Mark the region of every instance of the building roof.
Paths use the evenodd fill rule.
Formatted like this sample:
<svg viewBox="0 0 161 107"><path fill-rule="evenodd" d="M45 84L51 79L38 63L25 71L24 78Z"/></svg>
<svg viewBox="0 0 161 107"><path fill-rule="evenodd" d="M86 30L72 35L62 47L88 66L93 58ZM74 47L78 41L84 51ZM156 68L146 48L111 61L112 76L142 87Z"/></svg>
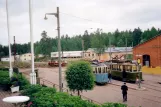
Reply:
<svg viewBox="0 0 161 107"><path fill-rule="evenodd" d="M82 51L63 51L63 57L81 57L82 55ZM51 52L51 56L54 57L58 57L58 52ZM62 51L61 54L62 56Z"/></svg>
<svg viewBox="0 0 161 107"><path fill-rule="evenodd" d="M137 47L150 41L153 40L158 37L161 36L161 34L159 34L155 36L146 41L135 46L132 48L136 48Z"/></svg>
<svg viewBox="0 0 161 107"><path fill-rule="evenodd" d="M127 52L125 51L129 52L132 52L132 47L110 47L112 48L109 47L105 49L105 52L109 53L110 52L114 53L115 52ZM97 49L95 48L90 48L86 51L95 51ZM126 49L127 49L127 50L126 51Z"/></svg>
<svg viewBox="0 0 161 107"><path fill-rule="evenodd" d="M118 52L127 52L125 51L130 52L132 51L132 47L112 47L110 48L105 49L105 52L113 52L111 53Z"/></svg>

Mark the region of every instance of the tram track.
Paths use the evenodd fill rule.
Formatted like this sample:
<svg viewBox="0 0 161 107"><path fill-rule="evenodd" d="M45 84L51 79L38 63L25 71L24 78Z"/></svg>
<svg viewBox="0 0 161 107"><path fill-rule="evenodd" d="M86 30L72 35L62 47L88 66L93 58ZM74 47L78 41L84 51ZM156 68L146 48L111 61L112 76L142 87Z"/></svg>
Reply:
<svg viewBox="0 0 161 107"><path fill-rule="evenodd" d="M150 98L140 96L130 92L128 92L128 95L134 96L138 98L143 99L157 103L161 104L161 100L159 101L157 101L153 99L148 99ZM156 96L147 94L145 94L143 95L151 96L155 98L161 99L161 97ZM117 92L121 91L114 88L112 89L116 92Z"/></svg>
<svg viewBox="0 0 161 107"><path fill-rule="evenodd" d="M148 89L154 90L158 92L161 92L161 86L157 86L160 84L156 85L158 84L155 85L147 83L142 83L142 86L146 87Z"/></svg>

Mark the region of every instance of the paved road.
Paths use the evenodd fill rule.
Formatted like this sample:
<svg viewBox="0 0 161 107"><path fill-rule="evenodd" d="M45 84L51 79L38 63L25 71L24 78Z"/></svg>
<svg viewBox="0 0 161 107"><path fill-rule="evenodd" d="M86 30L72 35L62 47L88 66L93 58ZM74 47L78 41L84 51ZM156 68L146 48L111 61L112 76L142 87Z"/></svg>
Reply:
<svg viewBox="0 0 161 107"><path fill-rule="evenodd" d="M145 81L143 82L142 86L146 88L144 91L131 89L129 87L128 94L128 100L126 103L130 106L140 107L138 106L146 107L161 107L161 84L157 83L160 82L161 82L161 76L150 75L146 75L144 74L143 76ZM120 86L118 86L122 84L122 82L118 81L113 81L114 84L119 84L117 85L110 84L103 86L95 86L93 90L81 93L83 95L91 99L101 103L110 102L118 102L122 103L122 96ZM39 73L40 77L44 78L56 84L59 84L58 80L59 80L58 72L58 68L39 68ZM137 87L136 84L126 84L130 87ZM63 72L63 81L66 85L65 81L64 76L65 75L64 72ZM20 70L24 72L29 70ZM66 69L64 68L63 68L63 71Z"/></svg>

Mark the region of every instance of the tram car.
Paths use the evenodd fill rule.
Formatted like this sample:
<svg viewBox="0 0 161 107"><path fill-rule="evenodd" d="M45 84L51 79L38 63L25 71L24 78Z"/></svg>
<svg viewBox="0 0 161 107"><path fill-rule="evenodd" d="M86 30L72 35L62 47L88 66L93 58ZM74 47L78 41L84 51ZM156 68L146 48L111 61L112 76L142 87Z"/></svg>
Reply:
<svg viewBox="0 0 161 107"><path fill-rule="evenodd" d="M96 84L104 84L108 83L108 74L109 68L106 64L102 63L97 63L99 64L92 64L93 72L95 76L95 80Z"/></svg>
<svg viewBox="0 0 161 107"><path fill-rule="evenodd" d="M143 80L142 77L141 67L136 64L130 63L111 63L110 66L112 77L114 79L123 81L121 80L123 80L122 76L123 68L124 70L125 71L127 75L126 78L126 82L136 82L136 78Z"/></svg>
<svg viewBox="0 0 161 107"><path fill-rule="evenodd" d="M58 67L59 66L59 62L57 61L49 61L48 64L49 66L54 67ZM67 62L66 61L62 61L61 64L62 68L63 67L67 65Z"/></svg>

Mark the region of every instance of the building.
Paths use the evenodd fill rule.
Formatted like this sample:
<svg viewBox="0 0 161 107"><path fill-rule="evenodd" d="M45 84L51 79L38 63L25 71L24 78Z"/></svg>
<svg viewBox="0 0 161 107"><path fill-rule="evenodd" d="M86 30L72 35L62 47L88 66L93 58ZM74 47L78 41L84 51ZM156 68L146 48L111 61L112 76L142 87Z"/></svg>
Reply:
<svg viewBox="0 0 161 107"><path fill-rule="evenodd" d="M158 35L149 40L134 47L133 50L133 58L134 60L138 60L138 58L143 66L149 66L154 67L161 66L161 35Z"/></svg>
<svg viewBox="0 0 161 107"><path fill-rule="evenodd" d="M19 55L16 55L14 60L14 56L11 56L11 62L14 62L15 60L18 61L19 59ZM10 60L10 58L8 57L5 57L1 58L1 61L5 62L9 62Z"/></svg>
<svg viewBox="0 0 161 107"><path fill-rule="evenodd" d="M100 55L97 54L96 49L92 48L90 48L86 51L84 53L84 58L89 58L87 59L96 60L94 59L99 60L110 60L110 56L111 54L111 59L117 59L121 60L125 59L126 54L129 55L129 54L132 55L132 47L113 47L109 48L106 48L104 52L105 53L103 53Z"/></svg>
<svg viewBox="0 0 161 107"><path fill-rule="evenodd" d="M64 51L62 52L61 53L61 58L66 59L78 59L82 58L82 51ZM58 58L59 56L58 52L51 52L51 58Z"/></svg>
<svg viewBox="0 0 161 107"><path fill-rule="evenodd" d="M31 61L31 53L28 53L20 55L20 61L24 62L28 61L26 62Z"/></svg>
<svg viewBox="0 0 161 107"><path fill-rule="evenodd" d="M4 57L0 59L2 60L1 61L5 62L9 62L10 60L10 58L8 57ZM14 56L11 56L11 62L14 62Z"/></svg>

